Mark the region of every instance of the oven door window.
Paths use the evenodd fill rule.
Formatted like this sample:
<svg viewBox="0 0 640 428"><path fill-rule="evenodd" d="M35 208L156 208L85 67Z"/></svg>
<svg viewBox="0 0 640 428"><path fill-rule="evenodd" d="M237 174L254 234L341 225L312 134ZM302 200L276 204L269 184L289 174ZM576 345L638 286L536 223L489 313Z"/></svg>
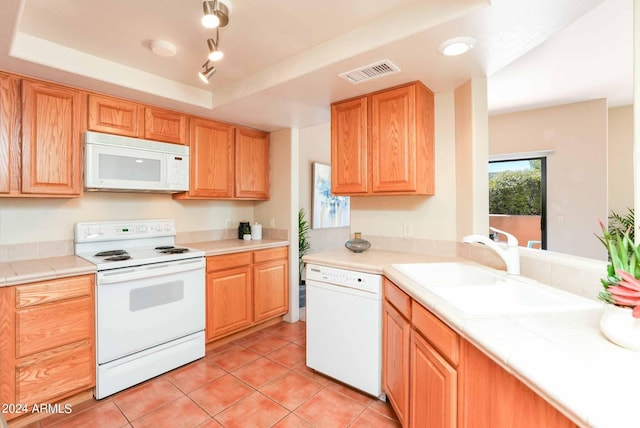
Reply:
<svg viewBox="0 0 640 428"><path fill-rule="evenodd" d="M173 281L171 282L143 287L131 290L129 297L129 309L133 312L138 311L179 301L184 299L184 281Z"/></svg>

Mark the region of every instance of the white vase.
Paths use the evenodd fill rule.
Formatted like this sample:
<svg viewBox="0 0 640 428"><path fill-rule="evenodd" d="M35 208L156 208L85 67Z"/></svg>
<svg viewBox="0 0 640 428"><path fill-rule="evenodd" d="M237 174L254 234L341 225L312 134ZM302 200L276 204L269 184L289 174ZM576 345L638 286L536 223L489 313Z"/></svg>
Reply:
<svg viewBox="0 0 640 428"><path fill-rule="evenodd" d="M605 304L600 324L601 331L610 341L622 347L640 352L640 318L634 318L632 315L632 309L616 306L612 304Z"/></svg>

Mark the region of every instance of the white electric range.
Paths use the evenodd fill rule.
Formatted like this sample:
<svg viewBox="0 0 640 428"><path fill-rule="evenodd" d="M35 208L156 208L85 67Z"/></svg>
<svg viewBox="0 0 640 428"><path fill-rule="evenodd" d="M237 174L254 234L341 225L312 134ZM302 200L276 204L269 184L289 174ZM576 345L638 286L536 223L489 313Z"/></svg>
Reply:
<svg viewBox="0 0 640 428"><path fill-rule="evenodd" d="M96 265L96 383L95 398L100 399L170 370L205 356L205 260L203 251L175 246L175 222L170 219L76 223L75 229L75 254Z"/></svg>

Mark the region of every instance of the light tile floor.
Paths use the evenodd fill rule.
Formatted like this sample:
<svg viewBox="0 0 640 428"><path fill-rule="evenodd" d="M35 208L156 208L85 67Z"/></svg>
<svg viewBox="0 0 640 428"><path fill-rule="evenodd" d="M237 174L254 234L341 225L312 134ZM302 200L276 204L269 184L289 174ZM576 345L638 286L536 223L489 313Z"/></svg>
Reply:
<svg viewBox="0 0 640 428"><path fill-rule="evenodd" d="M28 428L95 427L99 428L134 427L206 428L217 427L327 427L331 428L354 427L399 427L396 417L389 405L328 378L307 368L305 364L305 324L301 322L291 324L282 322L211 351L202 359L99 401L93 400L74 407L71 415L54 415L40 422L32 424Z"/></svg>

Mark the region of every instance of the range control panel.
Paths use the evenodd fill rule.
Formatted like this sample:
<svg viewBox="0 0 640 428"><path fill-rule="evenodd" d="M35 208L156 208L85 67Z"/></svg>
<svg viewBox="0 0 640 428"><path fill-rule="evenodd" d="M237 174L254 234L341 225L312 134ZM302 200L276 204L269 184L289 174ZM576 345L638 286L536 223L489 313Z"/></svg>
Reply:
<svg viewBox="0 0 640 428"><path fill-rule="evenodd" d="M124 239L137 239L173 236L176 234L174 219L163 219L161 220L144 220L122 221L92 222L81 222L76 224L75 231L75 239L76 243L83 242L89 242L110 241Z"/></svg>
<svg viewBox="0 0 640 428"><path fill-rule="evenodd" d="M357 289L379 294L381 290L382 279L381 275L360 272L318 265L308 264L306 268L306 280L333 284L345 287Z"/></svg>

